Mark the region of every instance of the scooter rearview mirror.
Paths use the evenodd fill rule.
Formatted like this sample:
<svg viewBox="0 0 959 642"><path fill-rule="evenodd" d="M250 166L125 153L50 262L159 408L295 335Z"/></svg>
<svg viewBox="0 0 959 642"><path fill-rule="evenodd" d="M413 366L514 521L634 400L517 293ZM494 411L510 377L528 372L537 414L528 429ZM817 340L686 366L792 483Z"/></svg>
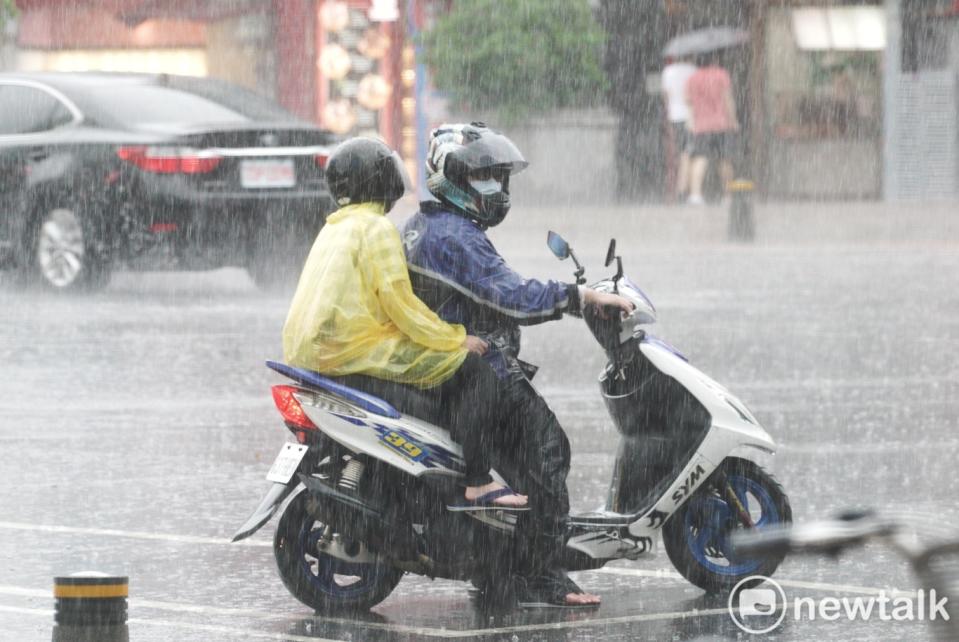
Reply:
<svg viewBox="0 0 959 642"><path fill-rule="evenodd" d="M563 260L570 256L570 251L568 243L558 234L549 230L547 238L547 245L552 252L558 259Z"/></svg>
<svg viewBox="0 0 959 642"><path fill-rule="evenodd" d="M611 238L605 260L604 267L608 267L612 262L615 258L616 246L616 242L615 238Z"/></svg>

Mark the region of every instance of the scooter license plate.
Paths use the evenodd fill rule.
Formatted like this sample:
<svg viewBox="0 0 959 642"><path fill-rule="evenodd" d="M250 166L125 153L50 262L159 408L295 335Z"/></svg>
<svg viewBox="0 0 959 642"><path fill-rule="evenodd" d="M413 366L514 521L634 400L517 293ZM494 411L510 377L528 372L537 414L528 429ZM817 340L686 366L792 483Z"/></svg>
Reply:
<svg viewBox="0 0 959 642"><path fill-rule="evenodd" d="M299 465L309 448L309 446L290 443L286 443L280 451L266 477L268 481L286 484L291 480Z"/></svg>

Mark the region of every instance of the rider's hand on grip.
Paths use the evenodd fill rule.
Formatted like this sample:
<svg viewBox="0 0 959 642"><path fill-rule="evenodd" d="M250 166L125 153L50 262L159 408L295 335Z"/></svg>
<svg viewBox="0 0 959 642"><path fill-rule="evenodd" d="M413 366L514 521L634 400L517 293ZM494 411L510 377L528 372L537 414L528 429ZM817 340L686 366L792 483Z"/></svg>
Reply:
<svg viewBox="0 0 959 642"><path fill-rule="evenodd" d="M464 340L462 346L469 351L479 355L482 355L486 353L488 349L488 344L478 337L471 335L467 335Z"/></svg>
<svg viewBox="0 0 959 642"><path fill-rule="evenodd" d="M603 319L610 319L610 312L620 311L626 316L634 310L634 304L624 297L616 294L601 292L587 288L583 288L583 304L595 306L595 310L598 316Z"/></svg>

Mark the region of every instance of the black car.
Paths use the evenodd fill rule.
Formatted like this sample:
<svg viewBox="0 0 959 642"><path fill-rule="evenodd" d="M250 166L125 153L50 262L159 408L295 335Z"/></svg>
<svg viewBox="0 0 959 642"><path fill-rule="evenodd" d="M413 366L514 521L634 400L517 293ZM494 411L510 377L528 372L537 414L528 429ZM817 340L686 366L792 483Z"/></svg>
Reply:
<svg viewBox="0 0 959 642"><path fill-rule="evenodd" d="M92 289L105 285L116 265L132 269L207 269L230 265L245 267L260 286L293 281L318 230L334 206L325 180L324 164L335 141L332 134L296 118L268 100L249 91L218 80L167 75L85 73L0 74L0 266L14 269L19 279L38 282L56 290Z"/></svg>

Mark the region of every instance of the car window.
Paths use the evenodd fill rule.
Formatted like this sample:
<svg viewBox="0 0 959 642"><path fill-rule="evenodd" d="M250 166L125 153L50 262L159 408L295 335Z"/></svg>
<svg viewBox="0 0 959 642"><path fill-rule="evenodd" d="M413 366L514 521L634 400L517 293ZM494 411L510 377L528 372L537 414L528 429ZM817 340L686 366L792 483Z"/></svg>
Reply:
<svg viewBox="0 0 959 642"><path fill-rule="evenodd" d="M19 85L0 85L0 135L35 133L46 131L73 121L73 115L61 102L45 91L34 87Z"/></svg>
<svg viewBox="0 0 959 642"><path fill-rule="evenodd" d="M296 120L296 117L271 100L250 90L216 78L204 78L180 76L167 76L166 81L166 86L196 94L226 106L257 121L272 121L279 122Z"/></svg>
<svg viewBox="0 0 959 642"><path fill-rule="evenodd" d="M197 125L246 122L259 119L254 115L246 114L238 105L224 103L202 95L169 87L150 85L117 86L113 85L94 89L87 93L97 103L97 111L111 121L127 126L142 126L176 124Z"/></svg>
<svg viewBox="0 0 959 642"><path fill-rule="evenodd" d="M74 119L74 115L64 104L57 100L55 100L55 105L51 113L50 120L50 127L51 129L65 125L73 121Z"/></svg>

